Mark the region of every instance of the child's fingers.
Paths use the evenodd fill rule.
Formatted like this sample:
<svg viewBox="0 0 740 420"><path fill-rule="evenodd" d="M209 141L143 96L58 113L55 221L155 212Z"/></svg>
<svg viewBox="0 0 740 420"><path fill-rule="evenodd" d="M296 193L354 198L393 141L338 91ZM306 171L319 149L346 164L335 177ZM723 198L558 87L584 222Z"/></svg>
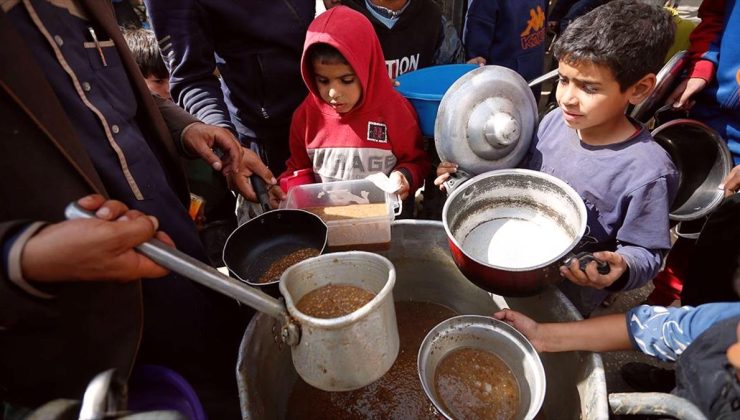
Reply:
<svg viewBox="0 0 740 420"><path fill-rule="evenodd" d="M448 180L450 176L450 174L448 173L443 173L443 174L434 179L434 184L440 187L440 189L444 189L444 182Z"/></svg>

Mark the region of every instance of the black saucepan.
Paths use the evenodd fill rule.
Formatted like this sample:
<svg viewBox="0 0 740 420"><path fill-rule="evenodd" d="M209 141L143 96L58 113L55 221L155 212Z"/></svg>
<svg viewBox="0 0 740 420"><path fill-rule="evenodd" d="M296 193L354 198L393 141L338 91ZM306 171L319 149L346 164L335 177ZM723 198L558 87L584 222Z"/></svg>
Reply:
<svg viewBox="0 0 740 420"><path fill-rule="evenodd" d="M266 282L260 281L272 264L302 249L316 249L320 255L326 247L328 235L328 228L321 218L307 211L295 209L284 209L280 210L269 210L242 225L232 232L226 241L223 252L223 260L230 272L239 279L253 286L266 286L276 284L279 280L279 275ZM264 189L263 181L253 175L252 180L256 190ZM258 194L263 208L270 208L266 201L266 194Z"/></svg>

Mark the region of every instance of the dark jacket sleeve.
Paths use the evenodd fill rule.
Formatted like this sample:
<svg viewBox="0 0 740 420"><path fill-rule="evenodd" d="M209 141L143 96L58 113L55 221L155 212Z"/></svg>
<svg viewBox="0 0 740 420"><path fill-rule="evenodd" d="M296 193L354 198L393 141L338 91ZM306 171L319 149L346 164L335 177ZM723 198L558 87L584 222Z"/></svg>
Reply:
<svg viewBox="0 0 740 420"><path fill-rule="evenodd" d="M152 95L165 122L174 142L179 145L183 130L192 123L200 122L200 120L184 110L171 101L160 97L156 95Z"/></svg>
<svg viewBox="0 0 740 420"><path fill-rule="evenodd" d="M466 17L465 32L463 42L465 46L465 58L469 59L480 56L489 59L488 55L495 38L495 34L499 11L499 6L497 1L475 0L471 4Z"/></svg>
<svg viewBox="0 0 740 420"><path fill-rule="evenodd" d="M548 17L547 21L558 21L562 19L566 15L569 10L578 0L558 0L553 7Z"/></svg>
<svg viewBox="0 0 740 420"><path fill-rule="evenodd" d="M201 8L195 0L180 0L176 1L160 0L145 0L146 7L159 42L161 51L170 72L170 84L172 97L179 105L205 123L228 128L237 134L231 121L218 78L214 74L216 67L212 32L209 20L204 16Z"/></svg>

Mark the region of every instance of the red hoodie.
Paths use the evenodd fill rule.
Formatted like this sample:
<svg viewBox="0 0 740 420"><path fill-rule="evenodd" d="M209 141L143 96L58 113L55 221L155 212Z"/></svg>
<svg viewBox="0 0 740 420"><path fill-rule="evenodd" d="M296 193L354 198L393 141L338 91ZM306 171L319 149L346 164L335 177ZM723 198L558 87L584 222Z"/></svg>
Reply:
<svg viewBox="0 0 740 420"><path fill-rule="evenodd" d="M308 28L301 65L303 79L309 90L309 94L293 115L290 133L290 157L286 163L287 169L281 176L289 175L296 170L311 168L322 182L359 179L376 172L388 174L399 169L406 177L411 187L410 194L420 187L430 167L430 162L423 148L423 138L418 125L416 114L410 103L395 90L388 76L380 43L370 22L363 15L344 6L337 6L318 16ZM305 53L315 43L326 43L338 49L352 67L362 86L362 96L353 109L341 115L321 98L315 83L312 64Z"/></svg>

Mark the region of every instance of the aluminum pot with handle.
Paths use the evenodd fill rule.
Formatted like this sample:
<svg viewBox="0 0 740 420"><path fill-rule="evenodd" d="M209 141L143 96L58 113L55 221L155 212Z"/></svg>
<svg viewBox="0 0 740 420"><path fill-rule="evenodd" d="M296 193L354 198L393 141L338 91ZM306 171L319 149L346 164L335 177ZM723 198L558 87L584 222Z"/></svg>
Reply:
<svg viewBox="0 0 740 420"><path fill-rule="evenodd" d="M481 174L467 181L452 192L445 203L442 218L453 259L463 274L476 285L490 292L504 296L529 296L541 292L546 286L560 282L559 266L570 263L570 258L577 257L582 269L589 261L596 261L601 275L609 272L609 264L596 260L590 253L578 253L586 228L587 214L584 202L576 192L564 182L548 174L524 169L502 169Z"/></svg>
<svg viewBox="0 0 740 420"><path fill-rule="evenodd" d="M366 386L380 378L390 369L398 354L399 342L392 293L396 275L394 265L385 257L367 252L353 251L321 256L302 261L286 270L281 278L280 289L288 303L270 296L235 279L224 275L214 268L154 238L135 247L137 251L164 267L200 284L239 301L280 321L279 335L283 342L290 346L296 371L305 381L322 390L331 392L352 390ZM321 319L310 317L297 310L293 303L310 291L325 284L327 278L362 287L376 295L368 303L351 313L335 318ZM67 219L96 217L76 203L71 203L64 211ZM362 369L349 369L353 365L362 365ZM332 359L343 363L329 363Z"/></svg>

